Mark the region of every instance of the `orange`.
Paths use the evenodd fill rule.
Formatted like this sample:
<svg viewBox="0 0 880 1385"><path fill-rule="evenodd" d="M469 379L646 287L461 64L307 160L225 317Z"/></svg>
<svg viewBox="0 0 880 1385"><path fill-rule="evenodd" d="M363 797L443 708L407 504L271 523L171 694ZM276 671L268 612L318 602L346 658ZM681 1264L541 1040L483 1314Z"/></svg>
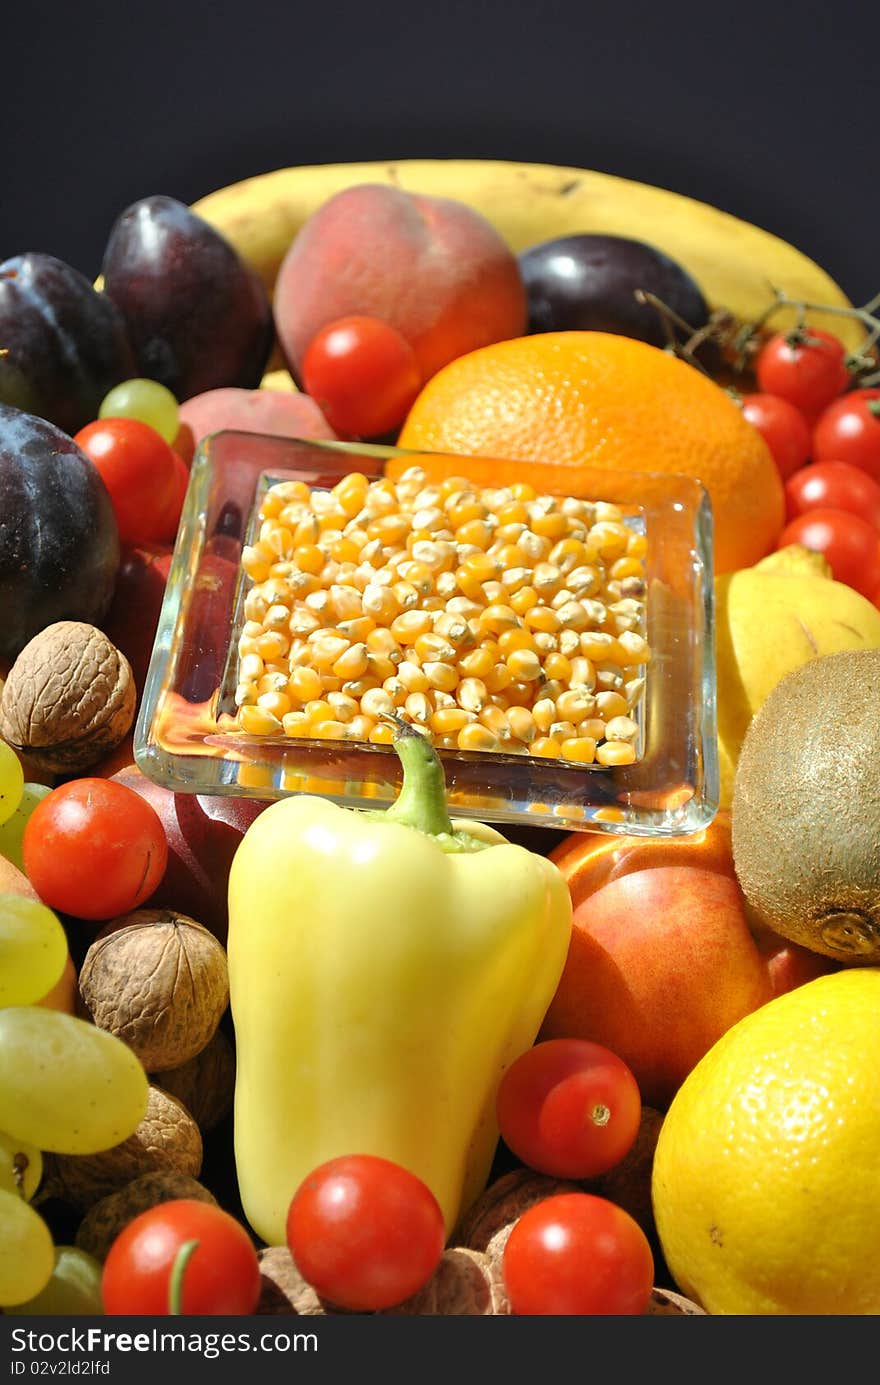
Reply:
<svg viewBox="0 0 880 1385"><path fill-rule="evenodd" d="M750 566L774 547L785 520L782 481L767 446L729 395L702 372L664 351L631 338L605 333L576 331L537 334L496 343L455 359L428 381L414 403L400 433L399 445L404 448L571 466L588 465L619 470L684 474L703 483L712 501L716 572Z"/></svg>

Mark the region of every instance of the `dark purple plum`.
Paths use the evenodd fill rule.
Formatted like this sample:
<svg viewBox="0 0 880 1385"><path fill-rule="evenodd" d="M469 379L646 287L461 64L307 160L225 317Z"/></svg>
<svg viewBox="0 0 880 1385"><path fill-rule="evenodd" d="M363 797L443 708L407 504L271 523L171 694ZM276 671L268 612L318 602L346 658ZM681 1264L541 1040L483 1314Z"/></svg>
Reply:
<svg viewBox="0 0 880 1385"><path fill-rule="evenodd" d="M708 307L698 284L676 261L649 244L625 237L584 232L550 240L529 248L518 257L527 292L530 332L593 330L625 335L662 347L669 341L657 308L636 299L636 289L648 290L695 331L708 321ZM676 333L676 340L684 340L689 333Z"/></svg>
<svg viewBox="0 0 880 1385"><path fill-rule="evenodd" d="M32 252L7 259L0 267L0 402L42 417L71 435L96 418L101 400L114 385L135 374L135 359L122 317L115 305L94 287L85 276L61 260L47 254Z"/></svg>
<svg viewBox="0 0 880 1385"><path fill-rule="evenodd" d="M97 625L110 607L120 560L118 529L110 498L97 468L68 435L45 420L0 403L0 659L14 660L27 642L48 625L61 620L79 620Z"/></svg>
<svg viewBox="0 0 880 1385"><path fill-rule="evenodd" d="M102 264L104 290L121 311L138 358L140 373L164 384L182 401L212 389L227 387L256 388L260 382L275 338L271 307L263 282L229 242L185 205L168 196L154 195L132 204L118 218L111 230Z"/></svg>

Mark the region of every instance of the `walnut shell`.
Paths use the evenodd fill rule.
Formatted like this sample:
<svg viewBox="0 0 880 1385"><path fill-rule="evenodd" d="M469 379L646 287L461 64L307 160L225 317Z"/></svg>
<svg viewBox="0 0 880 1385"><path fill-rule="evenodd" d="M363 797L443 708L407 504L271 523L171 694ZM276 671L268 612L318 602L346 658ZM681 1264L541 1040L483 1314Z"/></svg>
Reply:
<svg viewBox="0 0 880 1385"><path fill-rule="evenodd" d="M133 724L136 709L137 691L130 664L125 656L99 628L85 622L62 621L49 625L32 638L17 657L7 677L0 699L0 736L44 770L61 774L75 773L98 763L121 743Z"/></svg>
<svg viewBox="0 0 880 1385"><path fill-rule="evenodd" d="M488 1252L499 1232L505 1232L504 1241L513 1224L523 1212L543 1199L557 1194L581 1191L580 1185L575 1182L553 1178L523 1167L514 1169L492 1182L466 1212L454 1232L452 1239L455 1245Z"/></svg>
<svg viewBox="0 0 880 1385"><path fill-rule="evenodd" d="M383 1315L496 1315L509 1314L511 1310L504 1288L499 1265L483 1252L464 1247L453 1247L444 1250L435 1273L422 1289L399 1305L384 1311Z"/></svg>
<svg viewBox="0 0 880 1385"><path fill-rule="evenodd" d="M627 1211L650 1239L656 1239L651 1193L651 1183L654 1154L664 1117L661 1111L643 1105L639 1129L634 1143L623 1159L597 1180L595 1191Z"/></svg>
<svg viewBox="0 0 880 1385"><path fill-rule="evenodd" d="M258 1253L261 1276L261 1293L255 1310L256 1315L324 1315L341 1312L320 1298L300 1273L287 1247L274 1246L261 1249Z"/></svg>
<svg viewBox="0 0 880 1385"><path fill-rule="evenodd" d="M76 1245L100 1261L104 1260L113 1242L126 1225L143 1212L166 1201L182 1198L192 1199L216 1205L216 1198L204 1185L191 1176L176 1172L151 1172L142 1175L93 1204L79 1225L74 1238Z"/></svg>
<svg viewBox="0 0 880 1385"><path fill-rule="evenodd" d="M203 1050L178 1067L155 1074L157 1084L180 1100L194 1118L204 1134L215 1128L233 1108L235 1077L235 1054L232 1044L219 1028Z"/></svg>
<svg viewBox="0 0 880 1385"><path fill-rule="evenodd" d="M54 1155L51 1159L51 1190L84 1213L100 1199L118 1190L145 1173L182 1173L197 1179L202 1167L203 1145L198 1126L181 1102L152 1084L149 1088L146 1113L134 1133L124 1141L108 1150L90 1155Z"/></svg>
<svg viewBox="0 0 880 1385"><path fill-rule="evenodd" d="M202 1051L213 1037L230 998L225 948L207 928L185 915L170 910L140 909L114 920L99 931L86 953L79 977L79 993L95 1025L118 1036L133 1049L148 1072L157 1073L178 1067Z"/></svg>

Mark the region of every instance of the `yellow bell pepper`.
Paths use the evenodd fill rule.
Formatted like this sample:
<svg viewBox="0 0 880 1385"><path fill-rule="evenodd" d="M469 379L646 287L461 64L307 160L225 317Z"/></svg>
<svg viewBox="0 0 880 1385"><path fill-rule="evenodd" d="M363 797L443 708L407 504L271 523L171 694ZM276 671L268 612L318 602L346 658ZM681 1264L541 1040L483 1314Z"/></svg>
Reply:
<svg viewBox="0 0 880 1385"><path fill-rule="evenodd" d="M234 856L229 879L228 967L237 1052L234 1134L237 1173L243 1208L252 1227L268 1244L284 1244L288 1204L303 1178L324 1161L343 1154L368 1153L394 1160L424 1180L439 1201L449 1230L486 1184L498 1141L494 1097L504 1069L533 1043L561 975L570 938L572 907L567 886L557 866L482 824L449 821L441 762L422 734L399 722L395 745L405 770L401 792L387 812L357 812L308 794L273 802L249 827Z"/></svg>

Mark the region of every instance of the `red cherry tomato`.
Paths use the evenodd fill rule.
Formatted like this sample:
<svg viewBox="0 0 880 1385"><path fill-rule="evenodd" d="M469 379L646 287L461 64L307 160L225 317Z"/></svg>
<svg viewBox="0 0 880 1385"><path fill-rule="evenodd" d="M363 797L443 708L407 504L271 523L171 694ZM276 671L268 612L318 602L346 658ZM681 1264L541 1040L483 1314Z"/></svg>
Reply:
<svg viewBox="0 0 880 1385"><path fill-rule="evenodd" d="M645 1310L653 1288L654 1264L650 1244L640 1226L625 1210L606 1199L587 1193L572 1193L549 1197L527 1209L515 1223L504 1248L502 1267L504 1283L514 1315L641 1315Z"/></svg>
<svg viewBox="0 0 880 1385"><path fill-rule="evenodd" d="M817 420L813 435L813 461L831 460L845 462L867 472L872 478L880 482L880 388L865 387L851 391L831 404Z"/></svg>
<svg viewBox="0 0 880 1385"><path fill-rule="evenodd" d="M741 400L743 414L763 437L775 461L783 481L805 463L810 456L811 440L809 425L800 410L781 396L761 393L745 394Z"/></svg>
<svg viewBox="0 0 880 1385"><path fill-rule="evenodd" d="M28 820L23 837L22 849L25 872L44 904L80 919L104 920L126 913L144 903L160 884L167 864L168 848L164 827L154 808L139 794L124 784L93 776L61 783L40 802Z"/></svg>
<svg viewBox="0 0 880 1385"><path fill-rule="evenodd" d="M811 464L799 470L789 478L785 486L787 520L818 508L842 510L861 516L880 531L880 485L860 468L840 461L828 461Z"/></svg>
<svg viewBox="0 0 880 1385"><path fill-rule="evenodd" d="M287 1243L301 1273L319 1295L339 1307L359 1311L376 1311L397 1305L424 1285L438 1265L445 1241L444 1217L435 1197L423 1181L397 1163L373 1155L351 1155L329 1160L306 1177L292 1198L286 1224Z"/></svg>
<svg viewBox="0 0 880 1385"><path fill-rule="evenodd" d="M136 419L112 417L90 423L76 433L73 440L91 459L100 473L110 496L122 541L133 544L159 540L168 536L162 531L177 488L177 470L173 450L154 428Z"/></svg>
<svg viewBox="0 0 880 1385"><path fill-rule="evenodd" d="M641 1096L636 1080L627 1065L609 1049L587 1040L557 1039L538 1043L515 1060L506 1071L499 1086L496 1103L499 1128L506 1145L522 1162L539 1172L560 1178L583 1179L597 1176L619 1163L635 1141L641 1117Z"/></svg>
<svg viewBox="0 0 880 1385"><path fill-rule="evenodd" d="M851 378L845 364L846 351L839 339L828 332L811 327L773 335L759 351L755 363L755 371L761 392L783 397L809 417L814 417L847 388Z"/></svg>
<svg viewBox="0 0 880 1385"><path fill-rule="evenodd" d="M101 1290L106 1315L165 1315L170 1313L172 1271L180 1249L193 1240L198 1243L182 1269L180 1311L183 1315L249 1315L254 1312L262 1289L258 1254L244 1226L220 1207L190 1199L176 1199L154 1206L131 1220L113 1241L103 1266Z"/></svg>
<svg viewBox="0 0 880 1385"><path fill-rule="evenodd" d="M378 319L365 316L351 316L329 323L316 334L304 355L301 372L304 389L317 403L336 432L343 436L371 438L388 433L401 424L421 387L421 375L415 352L403 336L392 326Z"/></svg>
<svg viewBox="0 0 880 1385"><path fill-rule="evenodd" d="M169 505L161 522L159 542L173 542L176 537L190 475L189 469L181 456L172 450L174 461L174 482Z"/></svg>
<svg viewBox="0 0 880 1385"><path fill-rule="evenodd" d="M778 549L795 542L824 554L831 567L835 579L848 585L870 598L880 586L880 538L874 526L862 517L843 510L827 508L810 510L794 519L785 526L777 542Z"/></svg>

